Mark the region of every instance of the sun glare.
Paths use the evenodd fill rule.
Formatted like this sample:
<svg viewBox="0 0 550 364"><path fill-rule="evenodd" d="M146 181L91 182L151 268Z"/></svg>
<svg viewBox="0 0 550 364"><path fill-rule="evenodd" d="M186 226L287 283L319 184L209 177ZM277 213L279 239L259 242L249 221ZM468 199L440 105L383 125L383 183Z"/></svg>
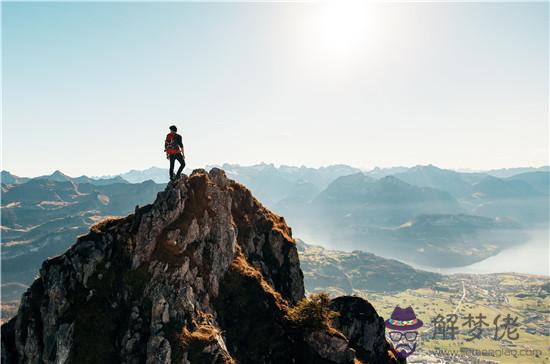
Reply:
<svg viewBox="0 0 550 364"><path fill-rule="evenodd" d="M355 56L371 47L376 40L376 36L374 33L376 29L375 23L376 17L373 16L372 9L366 2L352 1L343 1L339 2L328 2L318 4L318 8L312 14L312 20L310 28L312 42L318 52L322 53L321 56L328 57L332 59L348 59Z"/></svg>

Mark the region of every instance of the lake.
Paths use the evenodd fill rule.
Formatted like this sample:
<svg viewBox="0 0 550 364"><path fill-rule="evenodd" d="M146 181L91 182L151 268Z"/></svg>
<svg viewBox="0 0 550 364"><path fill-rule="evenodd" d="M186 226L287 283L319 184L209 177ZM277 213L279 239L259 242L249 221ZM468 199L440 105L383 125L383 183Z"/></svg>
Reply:
<svg viewBox="0 0 550 364"><path fill-rule="evenodd" d="M496 255L471 265L461 267L443 268L438 268L423 266L409 262L406 263L416 268L445 274L462 273L473 273L484 274L509 272L533 274L544 275L550 276L550 267L549 230L538 230L536 231L530 231L531 239L525 243L503 250Z"/></svg>

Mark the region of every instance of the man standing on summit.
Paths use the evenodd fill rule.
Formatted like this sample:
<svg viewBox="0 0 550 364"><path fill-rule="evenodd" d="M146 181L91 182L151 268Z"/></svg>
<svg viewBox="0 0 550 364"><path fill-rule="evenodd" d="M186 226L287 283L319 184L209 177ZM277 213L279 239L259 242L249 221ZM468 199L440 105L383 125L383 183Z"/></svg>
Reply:
<svg viewBox="0 0 550 364"><path fill-rule="evenodd" d="M177 134L177 128L175 125L169 126L170 132L166 137L165 142L165 150L167 158L170 162L170 168L169 172L171 181L180 177L181 173L185 166L185 160L184 149L181 135ZM180 165L175 177L174 176L174 169L175 159L180 163Z"/></svg>

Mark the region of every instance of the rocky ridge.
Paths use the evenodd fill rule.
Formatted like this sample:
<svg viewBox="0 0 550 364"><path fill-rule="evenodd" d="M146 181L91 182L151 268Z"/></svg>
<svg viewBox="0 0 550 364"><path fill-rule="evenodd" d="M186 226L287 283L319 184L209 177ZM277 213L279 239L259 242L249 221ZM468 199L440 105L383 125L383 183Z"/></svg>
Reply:
<svg viewBox="0 0 550 364"><path fill-rule="evenodd" d="M209 172L197 170L161 191L153 204L136 208L135 213L124 218L105 220L93 227L62 255L49 259L42 264L39 276L23 296L17 315L2 326L2 363L9 363L353 363L363 362L376 363L392 362L384 336L383 321L368 302L356 297L343 297L333 300L330 307L340 315L333 320L333 327L311 330L294 326L287 319L286 312L304 298L303 274L300 268L297 249L290 229L282 218L263 207L245 187L227 178L222 170L214 168Z"/></svg>

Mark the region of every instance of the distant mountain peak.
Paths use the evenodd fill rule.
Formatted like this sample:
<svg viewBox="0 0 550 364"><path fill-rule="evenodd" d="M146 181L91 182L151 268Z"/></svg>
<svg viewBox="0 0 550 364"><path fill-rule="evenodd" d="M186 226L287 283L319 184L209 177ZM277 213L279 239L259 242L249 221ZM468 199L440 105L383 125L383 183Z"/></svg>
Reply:
<svg viewBox="0 0 550 364"><path fill-rule="evenodd" d="M55 170L50 176L51 177L58 178L71 179L71 177L70 177L59 170Z"/></svg>
<svg viewBox="0 0 550 364"><path fill-rule="evenodd" d="M378 181L381 183L387 183L396 185L400 185L404 186L409 185L409 184L398 178L392 175L387 176L383 177Z"/></svg>
<svg viewBox="0 0 550 364"><path fill-rule="evenodd" d="M29 180L29 178L24 177L20 177L13 174L6 170L2 170L1 173L1 177L0 177L2 184L16 184L25 182Z"/></svg>

